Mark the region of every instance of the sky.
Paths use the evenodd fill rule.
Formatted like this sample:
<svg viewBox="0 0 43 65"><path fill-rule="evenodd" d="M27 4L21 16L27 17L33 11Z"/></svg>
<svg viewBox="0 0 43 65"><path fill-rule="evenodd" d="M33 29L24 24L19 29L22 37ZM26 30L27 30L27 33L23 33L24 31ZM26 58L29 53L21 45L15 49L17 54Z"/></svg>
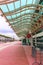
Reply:
<svg viewBox="0 0 43 65"><path fill-rule="evenodd" d="M4 35L9 36L16 39L17 40L19 40L19 38L16 34L12 29L10 25L9 27L9 23L7 23L4 17L0 16L0 34Z"/></svg>

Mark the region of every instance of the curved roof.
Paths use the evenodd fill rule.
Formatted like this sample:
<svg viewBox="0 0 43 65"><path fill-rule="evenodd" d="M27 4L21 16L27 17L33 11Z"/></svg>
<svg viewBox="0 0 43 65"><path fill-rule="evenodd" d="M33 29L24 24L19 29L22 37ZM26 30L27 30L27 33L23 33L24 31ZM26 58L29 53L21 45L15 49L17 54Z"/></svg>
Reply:
<svg viewBox="0 0 43 65"><path fill-rule="evenodd" d="M14 0L0 0L0 5L9 3L14 2L16 1ZM15 0L17 1L19 0Z"/></svg>
<svg viewBox="0 0 43 65"><path fill-rule="evenodd" d="M42 1L40 5L39 2L41 1L37 0L38 1L34 0L2 0L0 1L0 5L1 11L2 11L4 16L5 16L6 20L8 21L12 28L16 33L19 37L24 36L25 36L31 31L32 34L31 28L32 29L31 27L35 24L39 17L42 16L43 10L43 5ZM33 32L34 32L34 31L33 30Z"/></svg>

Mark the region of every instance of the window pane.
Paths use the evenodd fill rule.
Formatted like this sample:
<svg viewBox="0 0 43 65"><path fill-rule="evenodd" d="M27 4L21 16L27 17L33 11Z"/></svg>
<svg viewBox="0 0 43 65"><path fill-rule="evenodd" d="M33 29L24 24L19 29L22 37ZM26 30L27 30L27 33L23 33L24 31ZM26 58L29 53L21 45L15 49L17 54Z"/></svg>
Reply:
<svg viewBox="0 0 43 65"><path fill-rule="evenodd" d="M33 3L33 4L36 3L34 4L39 4L40 0L34 0Z"/></svg>
<svg viewBox="0 0 43 65"><path fill-rule="evenodd" d="M20 6L20 1L16 1L18 2L15 2L15 8L19 8Z"/></svg>
<svg viewBox="0 0 43 65"><path fill-rule="evenodd" d="M30 13L34 13L35 11L36 10L31 10Z"/></svg>
<svg viewBox="0 0 43 65"><path fill-rule="evenodd" d="M20 16L20 13L18 13L17 16Z"/></svg>
<svg viewBox="0 0 43 65"><path fill-rule="evenodd" d="M11 16L7 16L6 15L7 19L11 19Z"/></svg>
<svg viewBox="0 0 43 65"><path fill-rule="evenodd" d="M30 13L31 10L26 10L26 13Z"/></svg>
<svg viewBox="0 0 43 65"><path fill-rule="evenodd" d="M8 10L6 6L7 5L0 5L0 9L1 8L3 12L8 12Z"/></svg>
<svg viewBox="0 0 43 65"><path fill-rule="evenodd" d="M21 0L21 6L27 5L26 4L26 0Z"/></svg>
<svg viewBox="0 0 43 65"><path fill-rule="evenodd" d="M14 6L13 3L9 3L11 4L7 4L10 11L14 10Z"/></svg>
<svg viewBox="0 0 43 65"><path fill-rule="evenodd" d="M43 5L43 2L40 4Z"/></svg>
<svg viewBox="0 0 43 65"><path fill-rule="evenodd" d="M37 0L33 0L33 4L38 4L38 0L36 1Z"/></svg>
<svg viewBox="0 0 43 65"><path fill-rule="evenodd" d="M22 13L21 11L21 15L25 14L25 11L23 11Z"/></svg>
<svg viewBox="0 0 43 65"><path fill-rule="evenodd" d="M32 0L27 0L27 4L32 4Z"/></svg>
<svg viewBox="0 0 43 65"><path fill-rule="evenodd" d="M12 18L15 18L16 16L17 15L12 15Z"/></svg>

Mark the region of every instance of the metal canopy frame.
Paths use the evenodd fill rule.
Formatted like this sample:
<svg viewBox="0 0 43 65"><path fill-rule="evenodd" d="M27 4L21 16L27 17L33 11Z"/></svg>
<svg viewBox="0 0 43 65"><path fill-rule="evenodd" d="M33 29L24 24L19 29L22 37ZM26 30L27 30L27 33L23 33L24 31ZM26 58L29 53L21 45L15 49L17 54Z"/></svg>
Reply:
<svg viewBox="0 0 43 65"><path fill-rule="evenodd" d="M37 3L34 3L34 0L32 0L32 4L27 4L28 0L25 0L26 2L25 5L22 5L22 3L21 3L22 0L11 0L11 1L10 0L9 1L7 0L7 1L0 2L0 10L3 12L2 16L4 15L8 23L9 23L9 24L16 33L19 36L25 35L28 34L30 29L31 29L31 25L33 25L37 20L42 15L41 12L43 12L43 5L37 4ZM2 6L4 7L4 6L6 6L8 12L4 12L4 10L2 9ZM20 2L20 6L18 7L15 5L16 2ZM10 5L12 5L13 4L14 10L12 10L10 11ZM39 10L39 13L35 12L36 10ZM22 31L21 33L20 31ZM23 30L25 30L23 31ZM26 31L24 32L24 31ZM16 7L17 7L17 8ZM37 8L38 7L38 8Z"/></svg>

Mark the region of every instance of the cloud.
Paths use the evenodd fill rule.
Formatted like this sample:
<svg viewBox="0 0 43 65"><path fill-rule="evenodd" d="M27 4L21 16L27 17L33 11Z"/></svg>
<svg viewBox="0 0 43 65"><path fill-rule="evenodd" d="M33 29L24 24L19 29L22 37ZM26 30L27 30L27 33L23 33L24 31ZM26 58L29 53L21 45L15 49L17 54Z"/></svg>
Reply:
<svg viewBox="0 0 43 65"><path fill-rule="evenodd" d="M19 39L19 38L9 25L10 24L6 22L5 18L0 16L0 34L1 34L12 37L16 39L16 40Z"/></svg>

